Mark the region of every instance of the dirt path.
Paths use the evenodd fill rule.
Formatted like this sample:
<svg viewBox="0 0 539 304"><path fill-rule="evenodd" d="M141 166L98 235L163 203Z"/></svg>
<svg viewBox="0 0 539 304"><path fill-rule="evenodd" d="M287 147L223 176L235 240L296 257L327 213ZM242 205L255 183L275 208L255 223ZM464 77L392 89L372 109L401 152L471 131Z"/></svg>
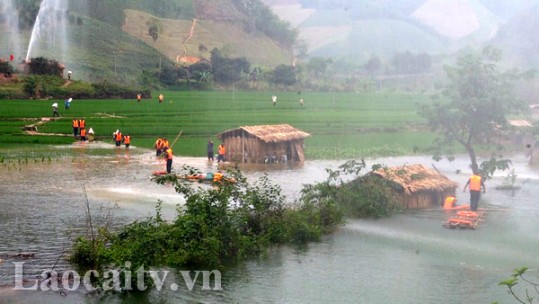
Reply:
<svg viewBox="0 0 539 304"><path fill-rule="evenodd" d="M189 36L184 40L183 45L184 55L187 55L186 44L193 38L197 20L198 19L194 18L190 30Z"/></svg>
<svg viewBox="0 0 539 304"><path fill-rule="evenodd" d="M39 118L26 118L23 120L39 120L32 124L26 125L22 128L26 134L30 135L43 136L62 136L64 137L73 136L72 134L50 133L42 133L38 131L38 127L43 125L51 121L54 121L60 119L60 117L43 117ZM124 116L118 116L114 114L100 113L96 113L94 114L100 118L127 118Z"/></svg>

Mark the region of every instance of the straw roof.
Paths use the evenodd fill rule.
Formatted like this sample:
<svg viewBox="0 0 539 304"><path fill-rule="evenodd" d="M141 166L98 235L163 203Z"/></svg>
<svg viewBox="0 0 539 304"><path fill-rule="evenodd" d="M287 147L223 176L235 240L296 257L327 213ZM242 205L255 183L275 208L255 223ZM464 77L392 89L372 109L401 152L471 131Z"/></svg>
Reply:
<svg viewBox="0 0 539 304"><path fill-rule="evenodd" d="M383 178L391 181L399 185L403 188L405 193L409 195L421 191L444 191L450 189L454 189L458 187L458 183L450 180L445 176L434 170L427 168L420 164L415 164L413 165L405 165L397 167L383 168L373 171L373 173Z"/></svg>
<svg viewBox="0 0 539 304"><path fill-rule="evenodd" d="M274 142L274 143L294 140L303 139L311 135L310 134L302 131L291 126L287 124L281 124L277 125L270 125L248 126L243 126L239 128L225 131L217 134L218 139L222 139L225 135L243 130L248 133L267 143Z"/></svg>

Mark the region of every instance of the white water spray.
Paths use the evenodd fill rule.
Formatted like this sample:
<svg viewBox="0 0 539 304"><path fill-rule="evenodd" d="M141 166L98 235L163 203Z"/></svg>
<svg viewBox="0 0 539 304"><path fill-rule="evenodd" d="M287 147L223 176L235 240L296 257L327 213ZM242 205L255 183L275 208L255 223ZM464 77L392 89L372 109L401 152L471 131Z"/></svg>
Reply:
<svg viewBox="0 0 539 304"><path fill-rule="evenodd" d="M60 62L66 62L67 58L67 14L68 0L42 0L41 5L32 32L26 57L26 61L33 57L40 56L48 54L56 60Z"/></svg>
<svg viewBox="0 0 539 304"><path fill-rule="evenodd" d="M13 54L15 57L22 56L21 51L21 47L19 37L19 32L18 25L19 21L17 8L16 8L14 0L2 0L0 3L0 15L4 21L3 20L3 25L2 32L8 34L6 35L7 39L6 48L0 55L0 57L7 56Z"/></svg>

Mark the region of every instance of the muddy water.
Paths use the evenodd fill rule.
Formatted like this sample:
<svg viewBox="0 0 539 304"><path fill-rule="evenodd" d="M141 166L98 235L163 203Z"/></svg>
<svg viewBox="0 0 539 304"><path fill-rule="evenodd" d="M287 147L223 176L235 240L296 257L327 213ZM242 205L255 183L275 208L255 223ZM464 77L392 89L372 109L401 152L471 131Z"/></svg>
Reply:
<svg viewBox="0 0 539 304"><path fill-rule="evenodd" d="M510 275L512 269L522 266L538 267L539 261L539 236L536 232L539 227L539 171L528 167L525 159L515 155L515 166L521 190L510 192L494 190L494 186L502 183L504 172L487 183L487 191L479 205L487 209L487 216L476 231L444 229L442 224L448 216L438 209L410 211L387 219L377 220L350 220L340 231L307 248L274 248L267 258L247 262L222 274L223 291L204 291L199 288L188 292L184 287L175 292L165 287L161 292L153 291L143 297L152 302L180 302L190 301L243 303L252 302L325 303L331 302L348 303L489 303L496 300L502 303L511 302L511 298L496 284ZM94 225L120 225L136 219L153 215L157 200L163 201L164 218L174 218L176 205L183 202L170 186L159 186L149 181L150 172L164 168L164 164L147 151L133 149L128 153L123 149L114 149L106 156L88 156L81 147L75 146L75 157L22 165L0 165L0 258L4 260L0 268L0 303L64 303L95 302L95 298L84 295L82 290L61 295L57 292L13 292L10 287L14 280L14 262L25 262L26 279L30 279L56 264L55 269L61 272L72 268L62 257L75 236L87 231L86 201L88 200ZM251 181L267 173L272 180L281 186L284 194L291 200L297 198L302 184L325 180L325 168L336 169L342 161L308 161L301 167L261 168L246 168L245 174ZM466 159L450 163L442 162L433 164L443 173L463 185L468 174L457 174L457 169L466 172ZM427 157L405 157L369 161L369 166L379 162L389 165L420 163L429 165L433 162ZM176 157L173 165L187 164L204 170L214 170L215 166L207 163L205 159ZM128 303L141 298L113 298L109 302ZM459 202L467 203L468 195L459 191ZM171 279L178 279L172 270Z"/></svg>

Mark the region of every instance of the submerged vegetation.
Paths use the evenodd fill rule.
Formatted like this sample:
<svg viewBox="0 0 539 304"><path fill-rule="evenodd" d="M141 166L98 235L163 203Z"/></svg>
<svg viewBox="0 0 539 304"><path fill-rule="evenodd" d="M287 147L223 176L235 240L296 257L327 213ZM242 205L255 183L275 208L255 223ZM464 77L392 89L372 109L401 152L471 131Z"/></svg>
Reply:
<svg viewBox="0 0 539 304"><path fill-rule="evenodd" d="M212 187L193 187L193 184L175 175L167 175L154 179L159 184L172 183L178 193L186 197L186 204L177 206L177 215L173 221L163 221L159 202L156 209L156 216L130 224L118 231L111 231L103 227L90 237L81 237L76 240L70 260L81 268L101 270L108 267L120 267L129 261L132 268L159 266L186 267L211 267L219 269L245 260L250 257L264 255L269 246L284 244L302 245L314 241L338 228L344 221L345 216L372 217L387 216L398 210L389 193L389 188L383 184L374 184L372 180L358 179L350 187L346 177L357 176L365 166L364 162L351 161L344 164L336 171L328 171L329 175L327 181L314 185L308 185L302 190L300 199L293 203L287 202L279 187L270 183L266 175L251 185L239 172L230 172L237 182L231 183L225 181L214 183ZM192 173L194 168L184 167L183 171ZM351 192L360 189L359 194L350 196Z"/></svg>

